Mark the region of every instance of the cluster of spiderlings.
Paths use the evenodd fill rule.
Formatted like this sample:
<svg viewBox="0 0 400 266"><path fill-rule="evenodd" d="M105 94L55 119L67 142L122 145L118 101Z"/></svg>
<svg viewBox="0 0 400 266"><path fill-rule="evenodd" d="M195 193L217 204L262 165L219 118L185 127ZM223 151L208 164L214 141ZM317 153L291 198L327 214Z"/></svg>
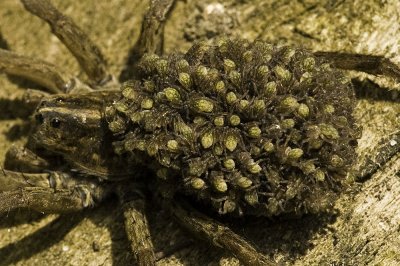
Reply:
<svg viewBox="0 0 400 266"><path fill-rule="evenodd" d="M139 64L144 79L123 84L121 99L106 110L110 129L118 139L115 143L116 152L150 157L158 162L157 174L162 181L173 175L176 192L189 194L202 201L210 204L220 213L252 214L269 216L287 212L316 212L330 205L331 197L340 186L355 156L354 148L359 132L352 116L354 101L352 89L341 72L320 61L307 51L284 46L280 47L259 41L252 43L242 40L221 39L214 44L197 43L185 54L173 54L166 58L155 55L146 55Z"/></svg>

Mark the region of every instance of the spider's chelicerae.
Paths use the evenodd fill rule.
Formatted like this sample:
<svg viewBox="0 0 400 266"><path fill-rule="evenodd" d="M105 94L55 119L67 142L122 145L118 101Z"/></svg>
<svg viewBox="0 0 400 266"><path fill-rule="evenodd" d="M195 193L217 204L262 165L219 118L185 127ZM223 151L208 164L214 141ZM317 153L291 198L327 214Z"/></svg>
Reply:
<svg viewBox="0 0 400 266"><path fill-rule="evenodd" d="M74 55L89 78L89 82L82 82L75 78L69 80L53 65L4 50L0 50L0 66L6 73L20 76L38 83L49 91L28 91L27 100L37 106L33 116L32 131L28 143L24 149L13 148L8 152L6 166L0 177L0 213L23 207L47 213L64 213L81 210L98 204L112 193L119 197L125 218L126 232L139 265L154 265L156 259L145 213L145 203L150 198L171 212L178 222L197 235L229 251L245 265L270 265L273 261L227 227L200 213L199 210L230 216L262 216L271 217L283 214L318 213L329 209L335 197L349 181L348 174L354 162L356 144L361 132L352 115L354 99L352 87L341 71L334 68L348 69L400 78L400 69L387 59L377 56L323 52L313 54L303 49L273 45L260 41L222 38L209 42L197 42L185 53L175 53L166 57L160 54L163 38L163 26L174 0L153 0L143 23L140 39L134 48L132 58L136 59L130 80L120 84L109 74L101 52L77 26L45 0L23 0L26 9L49 23L54 33ZM378 162L364 168L363 176L367 175L398 151L399 145L383 147Z"/></svg>

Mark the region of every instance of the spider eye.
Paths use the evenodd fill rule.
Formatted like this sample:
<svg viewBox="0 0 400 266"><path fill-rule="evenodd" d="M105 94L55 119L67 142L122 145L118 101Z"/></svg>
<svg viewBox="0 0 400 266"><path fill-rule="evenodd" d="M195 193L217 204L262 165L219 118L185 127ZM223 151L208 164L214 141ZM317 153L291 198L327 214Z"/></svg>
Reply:
<svg viewBox="0 0 400 266"><path fill-rule="evenodd" d="M43 115L41 114L36 114L35 117L35 119L38 124L42 124L44 121Z"/></svg>
<svg viewBox="0 0 400 266"><path fill-rule="evenodd" d="M51 127L55 128L59 128L61 124L61 121L57 118L53 118L52 120L51 118L50 125Z"/></svg>

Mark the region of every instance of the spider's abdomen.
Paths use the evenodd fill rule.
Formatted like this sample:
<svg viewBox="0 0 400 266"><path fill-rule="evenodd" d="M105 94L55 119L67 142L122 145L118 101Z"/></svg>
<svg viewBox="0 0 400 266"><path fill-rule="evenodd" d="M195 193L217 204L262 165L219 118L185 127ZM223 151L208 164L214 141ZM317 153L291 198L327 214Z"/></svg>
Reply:
<svg viewBox="0 0 400 266"><path fill-rule="evenodd" d="M173 183L177 192L188 194L210 204L221 213L251 213L268 216L286 212L312 212L324 209L330 204L331 197L343 182L345 176L355 157L354 148L359 131L352 116L354 101L352 88L341 72L330 68L329 64L323 63L305 50L276 46L259 41L252 43L242 40L222 39L214 45L199 43L195 45L185 54L174 54L164 58L153 55L146 55L140 64L143 80L124 83L120 100L106 110L110 129L116 135L115 152L151 158L157 162L156 170L160 181Z"/></svg>

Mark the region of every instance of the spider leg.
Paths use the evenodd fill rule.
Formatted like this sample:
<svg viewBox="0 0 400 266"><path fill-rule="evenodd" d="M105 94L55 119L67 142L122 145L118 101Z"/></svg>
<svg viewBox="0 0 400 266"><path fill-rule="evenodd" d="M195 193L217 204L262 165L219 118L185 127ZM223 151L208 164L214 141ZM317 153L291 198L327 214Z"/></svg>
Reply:
<svg viewBox="0 0 400 266"><path fill-rule="evenodd" d="M149 227L145 212L146 202L145 197L140 188L136 186L131 185L123 187L121 186L118 193L120 199L125 220L125 228L128 238L130 241L132 251L136 259L137 264L141 266L150 266L155 265L156 259L149 229Z"/></svg>
<svg viewBox="0 0 400 266"><path fill-rule="evenodd" d="M144 18L139 39L135 47L140 59L145 53L151 53L162 54L164 38L164 31L165 23L172 8L176 0L151 0L150 8Z"/></svg>
<svg viewBox="0 0 400 266"><path fill-rule="evenodd" d="M53 94L64 93L68 93L72 94L93 91L93 89L76 78L68 78L54 65L45 61L31 58L6 50L0 48L0 70L8 74L15 75L24 78L44 87L48 92ZM24 100L33 100L32 96L36 98L37 102L40 102L40 99L47 95L45 92L40 92L37 90L30 90L29 95L25 95L26 99ZM110 90L114 89L111 83L109 87Z"/></svg>
<svg viewBox="0 0 400 266"><path fill-rule="evenodd" d="M107 73L106 62L100 50L80 28L68 17L64 15L59 11L47 0L21 0L27 10L47 22L50 26L53 32L63 43L75 57L89 78L94 84L92 85L101 85L107 82L112 77Z"/></svg>
<svg viewBox="0 0 400 266"><path fill-rule="evenodd" d="M47 92L35 89L27 89L23 94L22 99L24 103L32 107L33 109L32 111L36 108L43 98L50 96L50 93L47 93Z"/></svg>
<svg viewBox="0 0 400 266"><path fill-rule="evenodd" d="M0 193L0 214L18 208L26 208L45 213L65 213L78 211L93 205L98 201L108 195L109 191L103 187L97 182L93 180L77 181L65 173L59 172L54 172L38 174L29 174L2 170L0 173L0 181L2 189L11 189Z"/></svg>
<svg viewBox="0 0 400 266"><path fill-rule="evenodd" d="M177 0L151 0L149 9L146 14L142 23L141 30L138 40L129 53L129 56L125 68L121 74L121 79L126 79L131 78L134 73L135 66L139 60L144 54L148 53L163 54L164 35L164 31L165 23L176 1Z"/></svg>
<svg viewBox="0 0 400 266"><path fill-rule="evenodd" d="M0 193L0 213L8 212L17 208L26 208L45 213L62 213L75 212L83 209L89 205L90 197L86 190L82 189L67 190L67 189L56 191L50 188L34 187L28 187L10 191Z"/></svg>
<svg viewBox="0 0 400 266"><path fill-rule="evenodd" d="M33 173L41 173L45 169L50 169L50 164L46 160L40 157L36 154L27 148L19 146L13 145L8 150L6 154L5 159L4 165L6 169L20 172Z"/></svg>
<svg viewBox="0 0 400 266"><path fill-rule="evenodd" d="M318 57L326 59L328 61L332 62L333 66L341 69L361 71L369 74L378 75L383 75L394 78L398 81L400 81L400 69L397 65L393 63L388 59L382 56L367 55L361 54L357 54L334 52L316 52L313 54Z"/></svg>
<svg viewBox="0 0 400 266"><path fill-rule="evenodd" d="M9 171L11 170L0 169L0 192L12 191L20 188L33 186L42 187L50 187L48 176L48 174L38 173L32 173L26 174L19 172Z"/></svg>
<svg viewBox="0 0 400 266"><path fill-rule="evenodd" d="M27 57L2 49L0 49L0 70L8 74L15 75L25 78L34 82L46 88L49 92L54 93L62 93L68 88L68 84L65 78L57 68L53 65L47 62L40 60L34 59Z"/></svg>
<svg viewBox="0 0 400 266"><path fill-rule="evenodd" d="M52 171L49 162L32 151L25 147L17 146L14 145L7 151L5 163L5 169L0 168L0 191L10 191L25 187L39 187L57 189L72 189L77 186L82 185L90 185L95 187L98 183L89 178L80 176L76 178L65 172L60 171L60 168L56 171Z"/></svg>
<svg viewBox="0 0 400 266"><path fill-rule="evenodd" d="M208 240L214 245L229 251L241 261L245 265L265 265L277 265L264 255L260 253L249 243L226 226L198 212L191 207L182 205L176 201L164 205L170 210L170 211L176 220L185 228L200 238Z"/></svg>

